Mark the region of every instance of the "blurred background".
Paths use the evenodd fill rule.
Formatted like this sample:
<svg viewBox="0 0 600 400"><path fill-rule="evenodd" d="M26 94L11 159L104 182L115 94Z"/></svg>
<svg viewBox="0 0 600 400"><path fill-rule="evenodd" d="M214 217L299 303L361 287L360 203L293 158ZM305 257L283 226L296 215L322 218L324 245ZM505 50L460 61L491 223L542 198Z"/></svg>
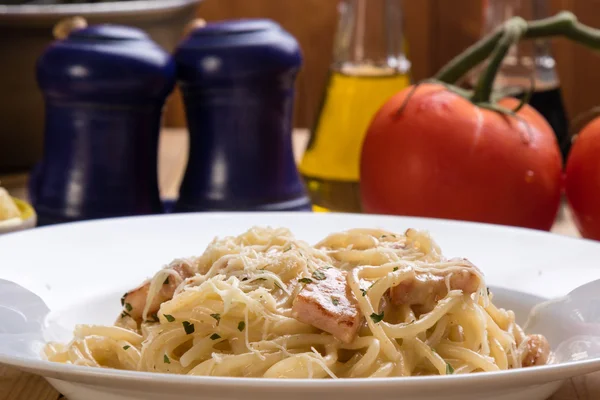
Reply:
<svg viewBox="0 0 600 400"><path fill-rule="evenodd" d="M208 21L248 17L265 17L274 19L297 38L305 55L304 65L298 79L295 118L295 127L309 128L315 122L332 58L332 50L338 15L338 0L207 0L199 5L198 15ZM405 31L408 43L408 57L412 64L412 76L414 81L430 77L449 60L480 37L483 30L484 18L483 14L484 2L479 0L403 0ZM600 57L586 49L562 39L557 39L552 43L568 115L575 116L597 105L597 92L600 88ZM573 11L583 23L593 26L600 26L599 0L544 0L549 6L551 15L562 9ZM178 94L174 94L167 110L166 125L171 126L185 126L185 118Z"/></svg>
<svg viewBox="0 0 600 400"><path fill-rule="evenodd" d="M0 92L0 180L16 197L29 198L38 213L48 214L48 222L170 211L162 200L200 202L177 210L262 210L266 207L339 211L446 217L434 203L426 213L401 207L397 210L365 208L360 154L370 121L387 99L411 84L433 76L446 63L515 14L529 20L544 18L565 10L573 12L583 24L600 28L599 0L153 0L149 1L51 0L0 0ZM494 89L520 88L510 95L523 96L534 80L536 89L530 102L547 120L556 135L564 161L571 145L572 121L599 104L597 92L600 87L600 58L597 53L566 39L526 41L514 47L504 61ZM503 195L518 191L536 210L543 200L551 204L546 223L539 225L471 215L471 220L550 229L562 194L563 164L556 160L554 168L540 168L552 176L552 188L540 200L521 191L522 175L502 190ZM262 20L267 46L258 50L252 33L238 34L248 18ZM495 184L486 176L482 185L457 169L457 179L483 194ZM369 166L382 167L378 160L383 153L395 158L400 146L383 146ZM426 161L432 152L430 146L420 155L422 173L438 170ZM150 98L154 104L151 117L132 110ZM143 31L104 30L103 23L119 24ZM539 151L527 157L527 174L535 169L531 158L544 157ZM595 190L594 179L582 178L577 186ZM257 55L269 53L280 57L255 63ZM152 86L159 81L166 98L153 94ZM505 204L494 196L488 207L499 209ZM147 64L143 79L132 65ZM139 37L130 47L120 35ZM477 70L460 84L472 86ZM600 212L586 192L584 196L595 212ZM379 193L379 199L406 197ZM122 209L99 210L123 202ZM395 164L405 180L407 168ZM158 45L147 54L149 40ZM217 63L204 65L205 55ZM115 145L120 146L123 156L116 156ZM109 110L121 107L122 117ZM160 135L159 155L153 154ZM577 231L569 220L568 233ZM270 199L256 198L271 191ZM481 167L495 167L487 159ZM189 89L184 100L180 87ZM561 206L559 218L569 211ZM230 108L223 112L222 99ZM117 195L127 192L126 201ZM255 73L259 80L246 78ZM239 192L248 185L248 193Z"/></svg>

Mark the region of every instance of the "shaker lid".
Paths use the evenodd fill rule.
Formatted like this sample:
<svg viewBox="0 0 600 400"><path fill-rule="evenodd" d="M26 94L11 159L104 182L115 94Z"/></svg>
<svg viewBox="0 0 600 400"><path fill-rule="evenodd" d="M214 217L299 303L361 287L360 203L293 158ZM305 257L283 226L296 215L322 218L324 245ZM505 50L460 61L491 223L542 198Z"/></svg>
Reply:
<svg viewBox="0 0 600 400"><path fill-rule="evenodd" d="M153 41L144 31L132 27L108 24L88 26L86 20L74 18L61 21L54 30L57 39L47 47L38 60L37 67L38 84L46 96L85 102L106 102L112 104L148 103L155 99L164 97L173 89L175 78L175 65L170 55Z"/></svg>
<svg viewBox="0 0 600 400"><path fill-rule="evenodd" d="M259 75L272 77L296 71L302 65L302 57L299 45L295 38L274 21L267 19L240 19L204 24L193 27L188 35L179 45L174 55L177 66L178 80L183 84L197 84L202 85L217 81L229 81L233 79L253 79Z"/></svg>
<svg viewBox="0 0 600 400"><path fill-rule="evenodd" d="M75 30L70 33L67 40L77 40L100 41L110 41L133 40L149 40L149 36L142 31L137 29L124 26L114 25L96 25L81 29Z"/></svg>
<svg viewBox="0 0 600 400"><path fill-rule="evenodd" d="M235 34L245 34L268 30L271 29L280 29L280 26L271 20L263 19L241 19L243 20L224 21L222 22L212 23L200 28L196 29L191 33L193 37L228 35Z"/></svg>

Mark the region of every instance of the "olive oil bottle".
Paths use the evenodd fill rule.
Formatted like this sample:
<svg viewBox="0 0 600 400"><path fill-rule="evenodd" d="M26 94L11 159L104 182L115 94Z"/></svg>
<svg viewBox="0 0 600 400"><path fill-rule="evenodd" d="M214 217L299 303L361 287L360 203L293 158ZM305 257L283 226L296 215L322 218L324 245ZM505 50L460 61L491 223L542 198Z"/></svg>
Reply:
<svg viewBox="0 0 600 400"><path fill-rule="evenodd" d="M401 0L343 0L340 4L340 19L334 47L334 58L320 111L300 167L316 211L360 212L359 177L360 154L363 140L370 121L387 99L410 84L410 65L405 56L402 25Z"/></svg>

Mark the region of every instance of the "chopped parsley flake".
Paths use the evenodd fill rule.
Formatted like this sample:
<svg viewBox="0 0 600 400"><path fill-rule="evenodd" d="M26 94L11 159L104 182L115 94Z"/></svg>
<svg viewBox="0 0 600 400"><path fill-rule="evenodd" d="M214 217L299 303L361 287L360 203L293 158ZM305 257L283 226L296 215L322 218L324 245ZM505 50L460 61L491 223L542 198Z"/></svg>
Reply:
<svg viewBox="0 0 600 400"><path fill-rule="evenodd" d="M490 296L490 289L488 288L486 288L487 292L487 295Z"/></svg>
<svg viewBox="0 0 600 400"><path fill-rule="evenodd" d="M132 311L133 308L131 304L129 303L125 303L125 308L128 312Z"/></svg>
<svg viewBox="0 0 600 400"><path fill-rule="evenodd" d="M262 278L256 278L255 281L265 281L268 279L264 278L260 277Z"/></svg>
<svg viewBox="0 0 600 400"><path fill-rule="evenodd" d="M387 235L381 235L381 237L382 239L387 237Z"/></svg>
<svg viewBox="0 0 600 400"><path fill-rule="evenodd" d="M128 345L125 345L127 346L123 346L124 351L125 350L127 350L132 346Z"/></svg>
<svg viewBox="0 0 600 400"><path fill-rule="evenodd" d="M446 375L454 374L454 368L448 363L446 363Z"/></svg>
<svg viewBox="0 0 600 400"><path fill-rule="evenodd" d="M378 323L383 320L384 316L384 312L383 311L379 314L373 313L370 315L370 317L374 323Z"/></svg>
<svg viewBox="0 0 600 400"><path fill-rule="evenodd" d="M303 278L299 279L299 281L300 283L309 284L313 282L312 279L308 278L304 277L306 278Z"/></svg>
<svg viewBox="0 0 600 400"><path fill-rule="evenodd" d="M125 303L125 299L128 294L129 293L126 293L121 297L120 302L121 300L121 304L123 307Z"/></svg>
<svg viewBox="0 0 600 400"><path fill-rule="evenodd" d="M159 318L156 312L151 314L151 319L152 317L151 321L155 322L159 322Z"/></svg>
<svg viewBox="0 0 600 400"><path fill-rule="evenodd" d="M283 287L276 281L274 281L275 286L282 290L283 290Z"/></svg>
<svg viewBox="0 0 600 400"><path fill-rule="evenodd" d="M169 364L171 363L169 357L165 354L163 358L164 363Z"/></svg>
<svg viewBox="0 0 600 400"><path fill-rule="evenodd" d="M396 271L400 268L398 267L394 267L393 270L394 273Z"/></svg>
<svg viewBox="0 0 600 400"><path fill-rule="evenodd" d="M246 325L244 321L240 321L238 324L238 327L237 327L240 332L241 332L245 329L245 325Z"/></svg>
<svg viewBox="0 0 600 400"><path fill-rule="evenodd" d="M126 316L130 316L130 314L125 311L124 310L121 314L121 318L125 318Z"/></svg>
<svg viewBox="0 0 600 400"><path fill-rule="evenodd" d="M284 252L290 251L292 247L290 246L292 245L288 245L283 251Z"/></svg>
<svg viewBox="0 0 600 400"><path fill-rule="evenodd" d="M335 306L339 305L339 298L335 296L333 296L331 297L333 305Z"/></svg>
<svg viewBox="0 0 600 400"><path fill-rule="evenodd" d="M221 317L220 314L216 313L215 314L211 314L209 315L213 318L217 321L217 326L219 325Z"/></svg>
<svg viewBox="0 0 600 400"><path fill-rule="evenodd" d="M176 320L175 319L172 315L167 314L163 314L163 315L168 322L172 322Z"/></svg>
<svg viewBox="0 0 600 400"><path fill-rule="evenodd" d="M163 283L165 285L169 284L169 277L167 277Z"/></svg>
<svg viewBox="0 0 600 400"><path fill-rule="evenodd" d="M212 340L216 340L221 338L221 336L219 334L215 333L211 335L210 338Z"/></svg>
<svg viewBox="0 0 600 400"><path fill-rule="evenodd" d="M185 331L187 335L194 333L195 329L194 324L191 323L187 321L183 321L183 324L182 322Z"/></svg>
<svg viewBox="0 0 600 400"><path fill-rule="evenodd" d="M363 297L366 296L367 292L367 290L361 288L360 290L362 294Z"/></svg>
<svg viewBox="0 0 600 400"><path fill-rule="evenodd" d="M326 279L326 275L320 270L315 270L312 275L314 279L320 280L324 280Z"/></svg>

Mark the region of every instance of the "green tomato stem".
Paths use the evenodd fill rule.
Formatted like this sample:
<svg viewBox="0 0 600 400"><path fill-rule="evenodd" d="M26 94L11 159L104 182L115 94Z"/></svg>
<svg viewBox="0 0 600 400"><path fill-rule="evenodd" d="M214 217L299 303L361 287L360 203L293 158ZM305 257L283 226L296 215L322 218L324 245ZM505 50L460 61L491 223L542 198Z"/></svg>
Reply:
<svg viewBox="0 0 600 400"><path fill-rule="evenodd" d="M544 38L562 36L593 49L600 50L600 30L585 25L579 22L574 14L570 12L564 11L550 18L527 22L525 30L518 40ZM510 20L497 30L483 38L450 61L434 76L438 80L448 83L454 83L473 68L482 62L492 54L505 34L507 29L520 17L516 17Z"/></svg>
<svg viewBox="0 0 600 400"><path fill-rule="evenodd" d="M570 125L569 132L569 136L571 139L575 136L589 123L595 118L600 115L600 106L596 106L589 110L577 115L572 121Z"/></svg>
<svg viewBox="0 0 600 400"><path fill-rule="evenodd" d="M475 91L471 99L475 103L489 103L492 95L493 84L502 63L506 55L512 46L518 42L527 28L527 22L518 16L506 22L500 38L493 52L488 66L484 72L480 76L476 86Z"/></svg>

